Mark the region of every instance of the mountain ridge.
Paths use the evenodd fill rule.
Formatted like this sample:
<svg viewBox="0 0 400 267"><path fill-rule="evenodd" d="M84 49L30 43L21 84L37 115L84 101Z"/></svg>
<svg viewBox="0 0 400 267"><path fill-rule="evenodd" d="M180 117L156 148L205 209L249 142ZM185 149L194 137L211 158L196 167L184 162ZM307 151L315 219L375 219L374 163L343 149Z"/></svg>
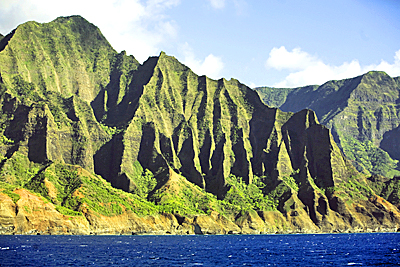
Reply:
<svg viewBox="0 0 400 267"><path fill-rule="evenodd" d="M176 59L161 52L158 57L151 57L142 64L124 52L116 53L95 26L78 16L57 19L47 25L31 22L19 26L0 53L1 95L1 138L0 193L1 233L98 233L152 233L195 234L323 232L396 231L400 222L397 194L391 189L398 185L397 180L369 179L356 171L337 146L329 129L319 123L314 111L307 109L293 113L265 106L257 93L235 79L213 80L196 74ZM379 196L375 190L384 194L393 204ZM54 39L61 36L65 43ZM50 218L41 223L46 215Z"/></svg>
<svg viewBox="0 0 400 267"><path fill-rule="evenodd" d="M398 78L392 78L385 73L373 71L357 77L338 81L330 81L320 86L286 89L260 88L256 89L261 95L265 95L264 102L268 104L277 106L286 111L294 111L309 108L315 110L322 123L332 130L335 140L347 156L353 160L358 169L367 173L391 176L399 174L398 157L395 141L399 120L400 87L398 85ZM279 102L272 99L279 96ZM384 159L380 162L376 158ZM359 152L355 152L355 147ZM373 164L365 163L372 162Z"/></svg>

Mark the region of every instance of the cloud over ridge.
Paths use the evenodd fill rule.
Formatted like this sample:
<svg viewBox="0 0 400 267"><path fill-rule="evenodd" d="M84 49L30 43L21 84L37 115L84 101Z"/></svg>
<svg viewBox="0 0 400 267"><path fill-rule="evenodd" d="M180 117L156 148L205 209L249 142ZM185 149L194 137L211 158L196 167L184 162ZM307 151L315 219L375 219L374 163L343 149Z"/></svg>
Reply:
<svg viewBox="0 0 400 267"><path fill-rule="evenodd" d="M395 53L393 65L381 59L380 64L374 65L374 64L362 66L357 59L349 62L344 62L340 65L336 66L327 64L317 57L303 51L298 47L289 51L283 46L277 48L275 47L270 51L269 56L265 63L266 70L274 69L280 71L285 70L290 72L283 80L273 85L275 87L295 87L316 84L322 84L329 80L335 80L348 78L357 76L373 70L384 71L392 76L400 76L400 49Z"/></svg>
<svg viewBox="0 0 400 267"><path fill-rule="evenodd" d="M184 58L182 62L192 69L196 74L201 75L206 75L213 79L217 79L221 78L220 75L221 72L224 67L224 64L221 58L214 55L210 54L203 59L205 60L201 60L196 57L192 49L188 43L182 45L180 50L183 52Z"/></svg>

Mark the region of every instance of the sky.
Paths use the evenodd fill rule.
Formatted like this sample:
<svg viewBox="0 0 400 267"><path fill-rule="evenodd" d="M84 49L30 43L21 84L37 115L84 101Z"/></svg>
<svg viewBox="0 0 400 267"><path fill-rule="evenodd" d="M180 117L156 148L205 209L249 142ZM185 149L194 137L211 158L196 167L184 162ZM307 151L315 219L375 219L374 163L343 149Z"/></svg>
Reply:
<svg viewBox="0 0 400 267"><path fill-rule="evenodd" d="M393 77L400 76L400 0L262 0L109 0L105 1L79 0L58 1L52 0L0 0L0 33L5 35L25 21L49 22L60 16L80 15L98 27L117 52L124 50L140 62L144 62L149 56L158 56L161 51L175 57L199 75L206 75L212 79L234 78L249 86L295 87L316 84L322 84L327 81L354 77L372 70L384 71Z"/></svg>

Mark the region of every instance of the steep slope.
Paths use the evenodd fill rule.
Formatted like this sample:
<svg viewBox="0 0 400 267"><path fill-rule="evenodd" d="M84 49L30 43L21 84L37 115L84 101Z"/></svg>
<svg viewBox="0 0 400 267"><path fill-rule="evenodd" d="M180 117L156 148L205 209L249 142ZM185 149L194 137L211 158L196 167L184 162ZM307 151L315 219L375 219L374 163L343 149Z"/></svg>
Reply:
<svg viewBox="0 0 400 267"><path fill-rule="evenodd" d="M216 81L203 76L198 76L176 59L163 53L140 64L131 56L114 51L95 26L78 16L57 19L47 25L31 22L21 25L0 41L0 103L1 107L0 222L2 233L101 233L120 234L143 233L204 234L294 232L395 231L400 223L400 215L397 207L382 199L374 190L389 193L391 186L385 191L380 190L381 182L371 183L350 164L335 143L329 129L319 123L313 110L303 110L296 113L286 112L264 105L256 92L234 79ZM384 193L392 196L393 204L398 204L395 194Z"/></svg>
<svg viewBox="0 0 400 267"><path fill-rule="evenodd" d="M330 81L320 86L311 86L299 88L288 89L256 88L265 103L277 106L285 111L298 111L305 108L309 108L315 111L322 123L331 129L335 140L342 149L346 156L354 161L358 169L367 173L385 175L390 177L400 174L400 167L397 163L400 159L398 143L400 119L400 87L397 78L392 78L383 72L370 72L361 76L350 79L335 81ZM279 102L275 101L276 96L281 100Z"/></svg>

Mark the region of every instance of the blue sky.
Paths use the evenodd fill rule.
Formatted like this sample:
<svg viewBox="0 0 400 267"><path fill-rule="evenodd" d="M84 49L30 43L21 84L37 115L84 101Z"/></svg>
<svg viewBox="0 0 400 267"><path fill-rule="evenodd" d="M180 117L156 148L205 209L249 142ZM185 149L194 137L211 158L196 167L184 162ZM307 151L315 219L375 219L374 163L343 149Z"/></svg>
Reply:
<svg viewBox="0 0 400 267"><path fill-rule="evenodd" d="M235 78L251 87L258 86L292 87L312 84L321 84L329 80L354 77L370 70L382 70L393 76L400 76L400 1L390 0L305 0L301 1L289 0L266 0L262 1L240 0L150 0L146 1L134 0L87 1L81 0L57 1L41 0L0 0L0 32L4 35L20 24L27 21L49 22L59 16L80 15L99 27L114 48L118 51L124 50L133 55L141 62L163 51L187 65L200 75L204 74L214 79L225 78Z"/></svg>

